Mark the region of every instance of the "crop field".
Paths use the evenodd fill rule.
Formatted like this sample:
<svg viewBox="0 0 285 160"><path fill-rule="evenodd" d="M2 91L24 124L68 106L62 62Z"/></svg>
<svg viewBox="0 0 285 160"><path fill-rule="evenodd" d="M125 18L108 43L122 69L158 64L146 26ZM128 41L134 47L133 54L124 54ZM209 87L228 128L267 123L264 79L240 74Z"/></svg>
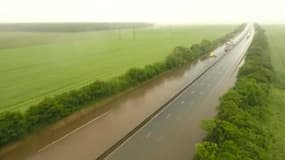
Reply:
<svg viewBox="0 0 285 160"><path fill-rule="evenodd" d="M115 76L121 75L128 69L132 67L140 67L155 62L160 61L170 54L173 48L180 45L189 46L194 43L197 43L204 39L213 40L233 30L237 26L233 25L225 25L223 26L159 26L137 29L126 29L91 32L0 32L0 112L6 110L24 110L31 105L37 103L45 97L59 94L72 89L76 89L97 80L107 80Z"/></svg>
<svg viewBox="0 0 285 160"><path fill-rule="evenodd" d="M276 25L274 26L268 26L265 28L267 32L268 38L270 44L271 52L271 58L274 69L276 73L276 75L275 79L278 86L282 88L285 88L285 44L285 25Z"/></svg>
<svg viewBox="0 0 285 160"><path fill-rule="evenodd" d="M272 115L272 119L270 124L268 124L269 128L273 133L273 139L270 146L270 155L271 155L270 159L281 160L285 159L285 102L285 45L284 47L285 41L285 25L275 25L273 26L267 26L265 27L269 42L271 51L271 60L275 73L274 86L271 92L270 99L270 111Z"/></svg>

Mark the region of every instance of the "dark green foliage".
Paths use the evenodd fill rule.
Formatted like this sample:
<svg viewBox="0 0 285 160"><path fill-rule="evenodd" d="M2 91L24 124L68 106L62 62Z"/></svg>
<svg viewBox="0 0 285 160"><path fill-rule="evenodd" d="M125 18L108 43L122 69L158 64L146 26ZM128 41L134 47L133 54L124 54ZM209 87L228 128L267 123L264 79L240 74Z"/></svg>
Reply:
<svg viewBox="0 0 285 160"><path fill-rule="evenodd" d="M160 73L164 72L166 69L164 64L162 63L154 63L156 64L146 65L144 69L145 71L145 76L148 78L146 79L150 79L154 77Z"/></svg>
<svg viewBox="0 0 285 160"><path fill-rule="evenodd" d="M215 48L220 43L224 43L229 38L233 36L244 28L244 24L232 33L227 35L227 38L223 38L214 42L204 40L199 44L194 45L189 48L183 47L176 47L170 55L162 62L147 65L143 68L131 68L123 75L112 79L108 81L96 81L88 85L77 90L70 91L52 98L47 98L38 104L29 108L24 114L17 112L9 113L11 112L6 112L0 115L0 146L17 139L23 137L25 132L29 133L37 129L59 120L86 106L90 103L99 101L99 100L138 85L168 70L173 69L191 62L194 60L207 54Z"/></svg>
<svg viewBox="0 0 285 160"><path fill-rule="evenodd" d="M23 115L17 112L5 112L0 114L0 143L1 145L6 144L9 142L16 140L20 138L24 135L26 129L24 124Z"/></svg>
<svg viewBox="0 0 285 160"><path fill-rule="evenodd" d="M135 85L140 83L143 82L148 79L146 73L144 69L136 68L131 68L124 76L123 78L130 84Z"/></svg>
<svg viewBox="0 0 285 160"><path fill-rule="evenodd" d="M238 75L238 79L234 88L227 92L220 100L220 104L218 108L218 113L214 120L205 122L202 126L208 133L208 134L204 141L197 146L197 152L194 159L197 160L264 160L268 159L266 152L268 145L269 134L262 126L263 123L268 113L266 109L267 100L272 79L272 71L270 63L268 44L263 30L257 25L255 25L256 32L255 37L247 53L248 55L244 64L241 68Z"/></svg>
<svg viewBox="0 0 285 160"><path fill-rule="evenodd" d="M25 119L28 129L31 130L38 128L55 121L61 118L63 114L64 108L53 99L44 99L42 102L35 106L30 107L26 112L25 115Z"/></svg>
<svg viewBox="0 0 285 160"><path fill-rule="evenodd" d="M203 55L207 54L212 51L215 47L218 47L212 42L207 40L203 40L200 44L195 44L190 47L191 48L186 48L181 46L177 47L173 50L173 53L168 56L167 56L165 64L168 69L170 69L178 67L190 62L202 56Z"/></svg>
<svg viewBox="0 0 285 160"><path fill-rule="evenodd" d="M199 159L208 160L215 160L217 148L217 145L214 143L209 142L205 141L206 142L203 142L197 145L197 156Z"/></svg>

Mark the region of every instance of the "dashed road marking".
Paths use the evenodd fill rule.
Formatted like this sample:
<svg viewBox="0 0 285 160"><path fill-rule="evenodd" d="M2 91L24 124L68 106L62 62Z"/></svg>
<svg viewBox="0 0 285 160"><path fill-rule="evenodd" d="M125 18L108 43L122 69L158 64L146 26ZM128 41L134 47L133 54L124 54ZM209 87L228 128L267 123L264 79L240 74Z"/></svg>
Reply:
<svg viewBox="0 0 285 160"><path fill-rule="evenodd" d="M47 149L51 146L63 140L73 134L77 132L83 128L98 120L102 118L108 114L110 113L108 112L105 113L93 119L81 126L66 134L60 138L50 143L38 150L38 152L41 152Z"/></svg>

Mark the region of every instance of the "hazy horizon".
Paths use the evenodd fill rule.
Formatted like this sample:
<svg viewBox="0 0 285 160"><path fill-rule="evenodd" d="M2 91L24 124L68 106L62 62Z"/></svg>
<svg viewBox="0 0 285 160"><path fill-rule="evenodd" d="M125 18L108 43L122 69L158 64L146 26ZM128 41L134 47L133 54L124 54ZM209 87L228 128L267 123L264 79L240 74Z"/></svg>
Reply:
<svg viewBox="0 0 285 160"><path fill-rule="evenodd" d="M142 22L131 21L127 22L121 21L114 22L110 21L92 21L88 22L76 21L70 22L72 21L66 22L62 21L51 22L53 21L47 22L39 22L33 21L35 22L30 21L32 22L0 22L0 24L58 24L67 23L65 24L74 23L150 23L156 25L214 25L218 24L225 25L234 25L244 23L256 23L268 25L285 25L285 22L249 22L234 22L230 23L226 22L219 22L205 23L207 22L201 23L190 22L182 23L174 23L176 22L171 23L155 22L146 22L142 21Z"/></svg>
<svg viewBox="0 0 285 160"><path fill-rule="evenodd" d="M0 23L33 23L80 22L147 22L159 24L233 24L245 22L255 22L273 24L285 23L285 11L283 8L284 2L280 0L266 0L262 1L254 0L249 1L245 0L218 0L214 1L208 0L148 0L141 1L137 0L106 0L102 1L98 0L24 0L11 0L7 1L2 1L0 7Z"/></svg>

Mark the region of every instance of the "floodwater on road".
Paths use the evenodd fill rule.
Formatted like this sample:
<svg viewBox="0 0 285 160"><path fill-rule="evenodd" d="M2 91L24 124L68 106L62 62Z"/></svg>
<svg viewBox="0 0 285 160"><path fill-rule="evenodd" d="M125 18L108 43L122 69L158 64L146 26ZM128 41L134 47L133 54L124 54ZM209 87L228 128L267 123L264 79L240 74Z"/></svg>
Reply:
<svg viewBox="0 0 285 160"><path fill-rule="evenodd" d="M188 87L178 96L168 104L166 108L130 137L125 142L110 153L105 159L108 160L126 160L130 159L143 160L172 160L177 159L182 160L191 159L195 153L195 145L200 142L205 135L200 126L202 120L212 118L216 113L216 107L219 102L218 100L232 85L233 87L238 69L244 57L246 51L251 41L253 36L249 39L243 38L237 42L235 46L230 52L226 52L224 57L220 61L204 74L196 81Z"/></svg>
<svg viewBox="0 0 285 160"><path fill-rule="evenodd" d="M215 59L206 57L190 65L177 70L168 72L126 93L114 98L109 102L96 107L100 107L99 111L91 112L77 119L73 123L57 129L51 128L53 129L48 128L27 138L13 151L5 155L0 156L3 159L11 160L30 159L55 159L62 158L71 160L72 159L79 159L84 154L88 155L87 150L89 149L80 149L84 151L78 150L79 146L86 148L91 147L93 148L92 156L85 157L90 160L90 157L95 158L107 149L137 125L179 91L183 87L191 81L195 79L199 74L215 61ZM76 133L70 134L60 141L56 140L95 118L102 114L104 115L80 129L81 133L86 131L85 140L81 140L80 138L71 138L77 135ZM67 146L74 146L78 144L78 147L71 148ZM71 137L70 141L64 140ZM57 145L63 141L62 145ZM58 154L54 152L62 152ZM51 143L53 145L47 145Z"/></svg>
<svg viewBox="0 0 285 160"><path fill-rule="evenodd" d="M26 138L13 150L5 154L0 155L0 159L7 160L21 160L25 159L34 160L53 160L58 159L79 160L77 159L91 160L95 159L119 140L139 124L147 117L164 104L168 100L172 97L186 85L192 81L210 66L216 62L222 55L223 46L216 49L218 57L205 57L200 60L182 68L162 74L162 75L152 80L147 82L136 88L118 96L113 98L107 102L97 104L93 107L99 108L93 111L89 111L81 116L73 119L72 123L68 123L63 120L56 124ZM234 84L235 78L227 84L224 84L226 90ZM54 127L58 124L64 124L60 127ZM216 110L212 109L211 114L212 116ZM216 99L214 103L218 103Z"/></svg>

